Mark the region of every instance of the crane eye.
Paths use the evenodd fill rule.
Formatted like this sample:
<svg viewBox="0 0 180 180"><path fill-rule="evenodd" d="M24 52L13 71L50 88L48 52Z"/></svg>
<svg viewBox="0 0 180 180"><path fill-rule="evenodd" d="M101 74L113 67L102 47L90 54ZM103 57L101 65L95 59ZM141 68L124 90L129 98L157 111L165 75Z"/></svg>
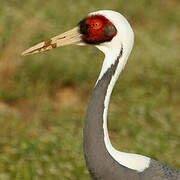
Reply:
<svg viewBox="0 0 180 180"><path fill-rule="evenodd" d="M95 30L97 30L101 28L102 26L102 22L98 20L97 20L93 22L92 21L91 27Z"/></svg>
<svg viewBox="0 0 180 180"><path fill-rule="evenodd" d="M116 32L117 31L114 25L110 24L109 24L105 26L104 31L104 35L107 36L113 36Z"/></svg>

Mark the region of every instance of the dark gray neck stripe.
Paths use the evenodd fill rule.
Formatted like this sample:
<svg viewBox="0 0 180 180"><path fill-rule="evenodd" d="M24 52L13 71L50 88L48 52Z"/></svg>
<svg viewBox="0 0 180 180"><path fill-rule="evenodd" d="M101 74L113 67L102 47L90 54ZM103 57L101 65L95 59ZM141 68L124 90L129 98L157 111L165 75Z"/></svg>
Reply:
<svg viewBox="0 0 180 180"><path fill-rule="evenodd" d="M105 77L103 76L108 76L105 74L109 74L107 75L111 77L109 81L110 82L112 77L114 74L118 65L119 61L119 60L123 54L123 46L122 44L121 49L119 55L118 55L116 60L114 64L110 65L112 66L104 73L104 75L98 80L97 85L99 81Z"/></svg>
<svg viewBox="0 0 180 180"><path fill-rule="evenodd" d="M119 55L115 61L107 71L103 75L98 81L93 91L88 107L85 121L84 134L84 152L87 166L93 180L150 180L154 179L159 180L180 180L180 173L172 168L157 161L151 160L149 167L142 172L137 171L126 167L117 162L109 153L106 147L104 139L104 132L103 125L104 121L103 119L104 107L105 109L104 103L108 88L111 81L117 69L120 59L123 54L123 48L121 48Z"/></svg>
<svg viewBox="0 0 180 180"><path fill-rule="evenodd" d="M107 92L108 87L112 78L115 73L119 63L121 56L122 58L123 52L123 48L121 48L120 52L115 61L111 66L104 74L101 79L99 79L93 91L88 107L85 121L84 134L84 150L86 162L89 171L93 179L103 179L101 180L120 179L117 177L126 177L124 176L128 170L128 174L129 180L133 179L136 175L135 171L121 165L115 160L112 157L107 150L104 139L103 119L104 107L104 103ZM114 176L114 178L111 177Z"/></svg>

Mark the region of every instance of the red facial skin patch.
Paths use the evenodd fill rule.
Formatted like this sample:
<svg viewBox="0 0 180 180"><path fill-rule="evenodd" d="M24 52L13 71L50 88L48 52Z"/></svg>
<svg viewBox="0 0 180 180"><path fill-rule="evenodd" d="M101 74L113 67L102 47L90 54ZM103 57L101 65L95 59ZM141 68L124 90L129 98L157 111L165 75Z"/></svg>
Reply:
<svg viewBox="0 0 180 180"><path fill-rule="evenodd" d="M93 15L89 17L88 17L79 23L80 25L80 32L81 32L83 36L83 40L88 43L93 44L98 44L103 42L110 41L117 33L117 31L114 25L105 17L101 15ZM104 33L107 31L107 26L111 26L111 30L113 27L113 33L110 33L110 35L106 35L109 33ZM106 27L106 31L105 30Z"/></svg>

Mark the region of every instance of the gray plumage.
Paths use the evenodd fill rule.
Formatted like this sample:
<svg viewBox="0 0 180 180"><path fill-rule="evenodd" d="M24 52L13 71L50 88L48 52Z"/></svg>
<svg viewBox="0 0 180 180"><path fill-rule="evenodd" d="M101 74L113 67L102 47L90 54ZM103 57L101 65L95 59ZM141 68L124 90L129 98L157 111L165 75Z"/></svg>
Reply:
<svg viewBox="0 0 180 180"><path fill-rule="evenodd" d="M151 160L149 167L142 172L138 172L134 170L130 169L119 164L116 160L111 157L106 148L104 140L103 123L104 102L107 91L108 86L111 80L111 79L115 72L123 52L123 49L121 49L120 53L115 62L106 72L102 77L97 83L93 91L89 104L85 121L84 136L84 149L85 157L88 169L93 179L94 180L180 180L180 174L177 170L155 160Z"/></svg>

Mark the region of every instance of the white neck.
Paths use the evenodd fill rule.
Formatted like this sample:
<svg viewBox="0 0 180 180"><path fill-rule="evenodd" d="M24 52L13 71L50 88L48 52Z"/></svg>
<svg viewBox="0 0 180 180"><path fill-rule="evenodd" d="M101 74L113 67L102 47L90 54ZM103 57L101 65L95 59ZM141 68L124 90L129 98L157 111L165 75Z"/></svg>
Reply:
<svg viewBox="0 0 180 180"><path fill-rule="evenodd" d="M126 43L125 44L121 44L118 49L110 50L112 51L107 51L107 49L103 47L97 47L103 51L106 51L105 56L104 62L102 68L100 75L98 79L99 80L107 70L107 69L111 67L112 63L113 65L117 59L117 58L120 53L121 49L123 50L122 55L119 60L119 63L116 70L114 75L112 78L108 87L105 99L104 106L105 107L103 115L103 121L104 137L105 145L110 155L120 164L134 170L141 172L147 168L148 167L149 167L150 162L150 158L136 154L121 152L116 150L112 145L109 138L107 124L107 116L109 103L111 94L116 81L118 79L119 75L122 71L126 63L132 48L133 43L131 42L130 44Z"/></svg>

